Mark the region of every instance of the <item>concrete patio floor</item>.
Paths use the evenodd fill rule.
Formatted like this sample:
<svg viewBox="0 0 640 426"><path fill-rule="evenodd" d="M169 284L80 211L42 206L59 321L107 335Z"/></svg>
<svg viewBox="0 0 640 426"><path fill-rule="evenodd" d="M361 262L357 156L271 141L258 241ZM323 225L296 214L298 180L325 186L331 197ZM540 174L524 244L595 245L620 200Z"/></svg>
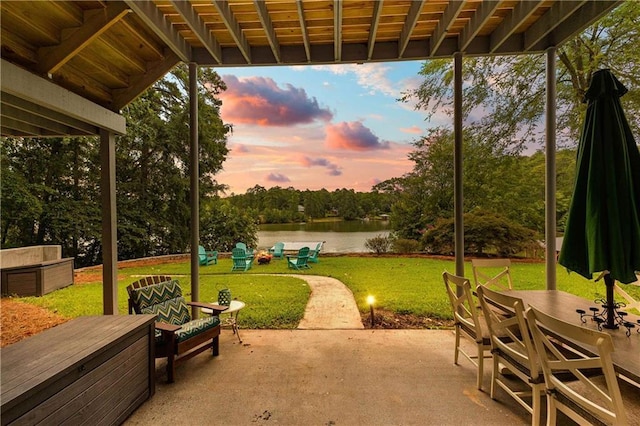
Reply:
<svg viewBox="0 0 640 426"><path fill-rule="evenodd" d="M454 335L450 330L241 330L242 343L228 330L223 330L218 358L205 352L177 367L176 382L167 385L163 361L158 361L156 394L127 419L126 425L199 425L210 424L241 425L264 424L295 425L501 425L530 424L530 416L507 395L500 391L497 402L489 398L488 390L491 367L490 362L485 375L485 392L475 388L475 367L462 357L459 366L453 364Z"/></svg>

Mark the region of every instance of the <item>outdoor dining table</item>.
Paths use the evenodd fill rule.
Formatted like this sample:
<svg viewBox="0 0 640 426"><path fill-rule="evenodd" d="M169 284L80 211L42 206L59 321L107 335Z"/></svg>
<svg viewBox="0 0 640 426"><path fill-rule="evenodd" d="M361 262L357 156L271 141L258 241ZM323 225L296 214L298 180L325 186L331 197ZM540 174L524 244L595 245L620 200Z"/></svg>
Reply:
<svg viewBox="0 0 640 426"><path fill-rule="evenodd" d="M580 309L590 313L589 308L594 307L602 308L598 303L569 293L557 290L510 290L505 292L512 296L522 299L526 306L532 306L563 321L574 324L581 324L585 327L597 330L597 323L591 319L591 315L585 315L586 323L582 323L580 316L575 310ZM612 338L615 350L612 354L612 359L615 371L633 381L635 386L640 387L640 335L637 331L640 324L636 321L640 320L640 316L628 314L626 320L636 325L636 328L630 330L630 335L627 337L626 328L622 326L618 329L611 329L601 328L603 332L609 334ZM591 352L594 348L578 345ZM578 344L571 341L565 341L569 346Z"/></svg>

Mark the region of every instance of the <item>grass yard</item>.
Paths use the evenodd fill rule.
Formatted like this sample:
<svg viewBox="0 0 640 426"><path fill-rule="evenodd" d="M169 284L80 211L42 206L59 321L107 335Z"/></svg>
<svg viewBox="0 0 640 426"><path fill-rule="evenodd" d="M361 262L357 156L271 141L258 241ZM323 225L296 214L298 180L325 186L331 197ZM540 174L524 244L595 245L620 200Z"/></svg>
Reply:
<svg viewBox="0 0 640 426"><path fill-rule="evenodd" d="M374 295L377 309L402 315L426 316L439 319L451 319L451 313L441 277L443 270L453 272L456 268L453 260L418 257L355 257L349 256L333 257L325 256L309 270L303 272L287 269L286 261L273 259L269 265L255 265L251 270L243 273L231 273L231 260L223 258L216 265L200 266L200 301L216 301L218 289L229 288L233 297L243 301L248 305L239 316L240 326L246 328L295 328L302 317L311 290L304 280L281 275L315 274L337 278L350 288L363 315L368 314L367 295ZM102 313L102 286L100 270L86 270L77 277L84 277L77 284L41 297L25 297L17 300L43 307L66 317L85 315L98 315ZM169 275L179 280L188 299L190 295L190 262L181 262L131 267L121 266L118 271L119 283L118 301L120 314L127 314L127 285L146 275ZM563 267L558 267L557 288L588 299L604 298L605 287L603 282L594 283L574 273L568 274ZM514 261L511 269L515 289L545 289L545 263L520 262ZM640 299L640 286L624 286L625 290L636 299ZM472 278L471 263L467 261L465 273Z"/></svg>

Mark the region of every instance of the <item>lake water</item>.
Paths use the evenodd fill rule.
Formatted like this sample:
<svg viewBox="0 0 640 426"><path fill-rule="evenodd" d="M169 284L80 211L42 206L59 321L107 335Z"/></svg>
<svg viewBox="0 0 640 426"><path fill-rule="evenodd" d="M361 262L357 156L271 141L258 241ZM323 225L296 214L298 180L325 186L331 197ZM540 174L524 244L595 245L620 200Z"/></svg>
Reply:
<svg viewBox="0 0 640 426"><path fill-rule="evenodd" d="M274 224L260 225L258 233L258 248L270 248L277 242L324 242L322 252L330 253L368 252L364 245L366 240L380 235L387 236L390 232L389 221L343 221L339 222L314 222L302 224Z"/></svg>

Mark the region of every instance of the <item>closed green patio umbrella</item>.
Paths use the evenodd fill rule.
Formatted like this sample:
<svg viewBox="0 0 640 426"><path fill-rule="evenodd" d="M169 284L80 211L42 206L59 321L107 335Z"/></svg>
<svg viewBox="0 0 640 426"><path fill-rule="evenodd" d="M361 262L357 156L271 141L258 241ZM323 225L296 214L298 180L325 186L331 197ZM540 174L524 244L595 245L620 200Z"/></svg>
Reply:
<svg viewBox="0 0 640 426"><path fill-rule="evenodd" d="M575 184L558 263L590 280L596 272L609 271L605 275L606 291L606 328L615 328L613 290L614 282L630 283L636 281L635 271L640 270L640 154L623 111L619 98L628 91L607 68L594 73L584 100L588 105L586 116L578 148Z"/></svg>

